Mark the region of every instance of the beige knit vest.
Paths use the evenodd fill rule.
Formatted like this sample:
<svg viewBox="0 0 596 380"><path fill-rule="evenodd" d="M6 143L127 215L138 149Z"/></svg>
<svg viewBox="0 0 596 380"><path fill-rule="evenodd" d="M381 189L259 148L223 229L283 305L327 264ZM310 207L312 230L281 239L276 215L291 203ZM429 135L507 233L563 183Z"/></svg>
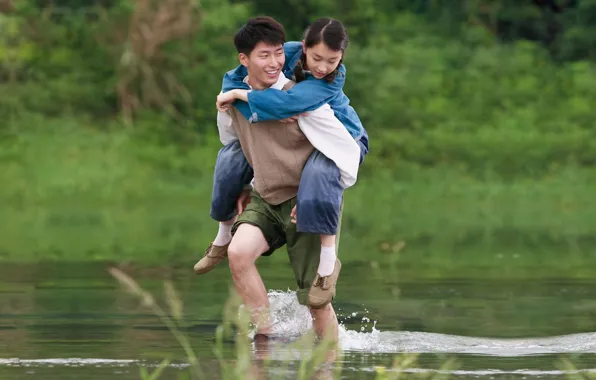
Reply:
<svg viewBox="0 0 596 380"><path fill-rule="evenodd" d="M299 127L297 122L285 124L278 121L266 121L250 124L246 119L235 107L231 107L229 111L233 121L233 125L238 135L244 154L254 171L254 183L255 191L268 203L272 205L278 205L296 196L303 169L314 148ZM283 87L285 91L294 86L295 82L290 81Z"/></svg>

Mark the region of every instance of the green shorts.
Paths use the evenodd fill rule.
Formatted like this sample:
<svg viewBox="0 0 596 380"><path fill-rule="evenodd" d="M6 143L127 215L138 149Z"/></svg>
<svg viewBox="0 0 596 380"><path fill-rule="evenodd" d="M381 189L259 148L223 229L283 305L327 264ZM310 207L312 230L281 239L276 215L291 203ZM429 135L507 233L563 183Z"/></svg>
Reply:
<svg viewBox="0 0 596 380"><path fill-rule="evenodd" d="M242 223L246 223L256 226L262 231L270 249L261 256L269 256L276 250L286 245L292 269L298 286L297 295L300 304L306 305L310 288L316 276L320 258L321 243L319 234L297 232L295 224L291 222L290 212L296 204L296 197L277 205L271 205L262 199L258 193L251 191L251 200L244 212L240 215L232 230L232 235ZM341 226L341 221L337 236L338 237Z"/></svg>

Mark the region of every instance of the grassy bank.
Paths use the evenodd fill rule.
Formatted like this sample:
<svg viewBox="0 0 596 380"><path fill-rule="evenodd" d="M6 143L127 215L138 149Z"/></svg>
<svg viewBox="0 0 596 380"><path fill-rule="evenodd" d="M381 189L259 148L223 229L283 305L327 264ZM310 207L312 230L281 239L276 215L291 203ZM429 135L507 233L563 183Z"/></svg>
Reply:
<svg viewBox="0 0 596 380"><path fill-rule="evenodd" d="M67 120L46 121L36 129L7 136L0 145L0 171L2 175L0 219L5 227L0 232L0 256L3 261L22 262L45 260L106 260L129 261L152 265L183 263L194 260L214 236L217 226L209 217L213 165L219 143L213 135L187 145L160 145L130 129L115 129L109 133L78 128L78 122ZM431 276L454 275L463 267L484 276L487 271L514 276L531 271L534 267L551 268L554 276L564 273L576 276L590 275L588 268L596 264L593 243L596 232L596 176L588 170L567 167L548 177L507 181L498 177L480 182L454 167L419 169L412 165L396 163L392 166L371 160L356 186L347 192L340 253L346 261L377 262L425 271ZM282 254L275 260L286 260Z"/></svg>

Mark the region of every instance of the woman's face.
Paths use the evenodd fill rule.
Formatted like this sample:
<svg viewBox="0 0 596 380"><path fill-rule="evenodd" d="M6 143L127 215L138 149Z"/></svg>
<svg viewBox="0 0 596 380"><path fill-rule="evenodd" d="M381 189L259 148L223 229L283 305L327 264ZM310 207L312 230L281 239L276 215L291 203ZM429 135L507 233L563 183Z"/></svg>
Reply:
<svg viewBox="0 0 596 380"><path fill-rule="evenodd" d="M343 56L343 51L334 51L328 48L327 45L322 42L310 48L306 48L303 41L303 51L306 56L306 69L312 72L313 76L317 79L321 79L335 70L339 64Z"/></svg>

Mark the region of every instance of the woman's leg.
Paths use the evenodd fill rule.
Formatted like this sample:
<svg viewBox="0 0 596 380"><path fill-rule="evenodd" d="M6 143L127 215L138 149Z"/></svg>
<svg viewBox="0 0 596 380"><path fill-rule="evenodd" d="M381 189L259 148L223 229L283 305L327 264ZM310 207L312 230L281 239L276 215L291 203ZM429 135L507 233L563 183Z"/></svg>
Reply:
<svg viewBox="0 0 596 380"><path fill-rule="evenodd" d="M319 273L322 277L328 276L333 271L336 257L336 235L339 223L344 189L340 181L340 171L334 162L315 149L309 158L303 171L297 198L297 228L298 232L316 233L321 235L321 258ZM357 141L361 149L360 163L361 165L368 151L368 136L365 129L362 137Z"/></svg>
<svg viewBox="0 0 596 380"><path fill-rule="evenodd" d="M231 220L237 215L236 202L246 185L250 183L254 175L253 171L245 157L238 140L237 140L221 148L218 154L215 166L210 214L213 219L220 222L226 222Z"/></svg>
<svg viewBox="0 0 596 380"><path fill-rule="evenodd" d="M297 197L297 232L313 233L321 235L321 258L318 272L321 277L329 276L334 270L336 258L336 234L339 222L341 204L344 190L340 180L340 173L335 163L318 151L314 151L309 158L303 171Z"/></svg>
<svg viewBox="0 0 596 380"><path fill-rule="evenodd" d="M237 218L237 209L236 202L247 184L252 180L254 174L243 153L238 140L221 148L218 154L215 166L210 214L213 219L220 222L216 237L206 250L203 258L195 264L194 269L195 273L202 274L209 272L227 256L229 244L232 238L231 230Z"/></svg>

